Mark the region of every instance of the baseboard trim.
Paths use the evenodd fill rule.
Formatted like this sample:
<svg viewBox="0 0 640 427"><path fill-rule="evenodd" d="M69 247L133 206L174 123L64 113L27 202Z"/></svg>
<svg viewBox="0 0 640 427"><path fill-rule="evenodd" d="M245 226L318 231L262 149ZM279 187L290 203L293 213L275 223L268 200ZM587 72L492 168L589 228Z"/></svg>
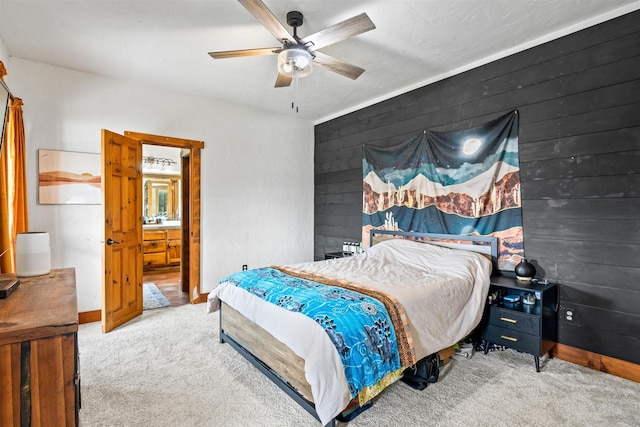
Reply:
<svg viewBox="0 0 640 427"><path fill-rule="evenodd" d="M193 304L197 304L207 302L209 292L205 293L202 293L198 295L200 296L191 303Z"/></svg>
<svg viewBox="0 0 640 427"><path fill-rule="evenodd" d="M101 321L101 310L93 310L95 311L82 312L78 314L79 323L81 324L94 322L99 321Z"/></svg>
<svg viewBox="0 0 640 427"><path fill-rule="evenodd" d="M557 344L553 350L553 356L559 359L567 361L596 370L604 372L640 383L640 365L591 352L561 344Z"/></svg>
<svg viewBox="0 0 640 427"><path fill-rule="evenodd" d="M91 323L92 322L101 321L101 310L93 310L95 311L81 312L78 314L79 324ZM200 294L198 298L192 303L197 304L207 302L208 293L203 293L205 294Z"/></svg>

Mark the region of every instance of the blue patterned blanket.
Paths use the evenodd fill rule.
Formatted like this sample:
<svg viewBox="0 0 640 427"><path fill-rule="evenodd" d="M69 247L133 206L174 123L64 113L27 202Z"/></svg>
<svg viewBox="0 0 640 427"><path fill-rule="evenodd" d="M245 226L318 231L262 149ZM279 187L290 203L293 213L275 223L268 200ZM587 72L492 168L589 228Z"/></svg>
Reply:
<svg viewBox="0 0 640 427"><path fill-rule="evenodd" d="M323 284L286 274L273 268L262 268L237 273L221 280L239 287L266 301L293 312L299 312L314 320L326 331L341 357L352 398L356 396L366 387L373 387L386 376L402 367L398 350L395 331L385 305L373 297L347 289Z"/></svg>

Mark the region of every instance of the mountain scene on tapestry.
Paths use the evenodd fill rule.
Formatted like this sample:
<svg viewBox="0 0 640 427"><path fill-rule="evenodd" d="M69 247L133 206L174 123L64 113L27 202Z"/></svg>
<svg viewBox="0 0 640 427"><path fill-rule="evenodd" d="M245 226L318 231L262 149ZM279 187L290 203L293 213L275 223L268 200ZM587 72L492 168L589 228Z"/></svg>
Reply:
<svg viewBox="0 0 640 427"><path fill-rule="evenodd" d="M367 242L370 229L379 229L448 234L497 237L499 244L498 269L512 271L524 255L518 149L518 112L514 111L497 119L467 130L447 132L426 131L394 147L363 146L363 242Z"/></svg>

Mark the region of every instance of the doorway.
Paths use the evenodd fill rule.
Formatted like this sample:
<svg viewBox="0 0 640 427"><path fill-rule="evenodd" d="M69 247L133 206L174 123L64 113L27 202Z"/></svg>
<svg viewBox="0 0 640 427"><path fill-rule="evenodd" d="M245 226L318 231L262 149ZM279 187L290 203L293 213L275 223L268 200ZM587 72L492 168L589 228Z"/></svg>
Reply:
<svg viewBox="0 0 640 427"><path fill-rule="evenodd" d="M190 303L188 286L183 287L181 279L181 266L189 264L188 260L182 260L182 241L188 241L188 237L181 234L183 219L189 218L189 198L182 183L182 176L189 176L188 169L183 173L182 168L184 163L188 164L188 156L182 157L183 149L158 145L142 144L142 164L143 266L143 310L167 306L178 306Z"/></svg>
<svg viewBox="0 0 640 427"><path fill-rule="evenodd" d="M181 199L178 203L180 207L181 223L180 268L180 282L182 291L187 292L190 303L204 302L207 297L200 294L200 202L201 192L200 183L201 161L201 151L204 147L204 142L191 140L125 131L125 136L139 141L144 145L176 148L181 150L180 162L181 190Z"/></svg>

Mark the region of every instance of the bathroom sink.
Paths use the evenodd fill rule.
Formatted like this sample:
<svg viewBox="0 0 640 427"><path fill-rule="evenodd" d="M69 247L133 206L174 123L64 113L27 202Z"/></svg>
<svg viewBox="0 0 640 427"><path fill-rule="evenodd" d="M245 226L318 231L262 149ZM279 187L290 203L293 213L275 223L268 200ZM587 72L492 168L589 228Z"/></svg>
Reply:
<svg viewBox="0 0 640 427"><path fill-rule="evenodd" d="M172 220L168 221L165 221L160 224L144 224L143 227L144 229L165 228L171 228L180 227L181 223L181 221L177 220Z"/></svg>

